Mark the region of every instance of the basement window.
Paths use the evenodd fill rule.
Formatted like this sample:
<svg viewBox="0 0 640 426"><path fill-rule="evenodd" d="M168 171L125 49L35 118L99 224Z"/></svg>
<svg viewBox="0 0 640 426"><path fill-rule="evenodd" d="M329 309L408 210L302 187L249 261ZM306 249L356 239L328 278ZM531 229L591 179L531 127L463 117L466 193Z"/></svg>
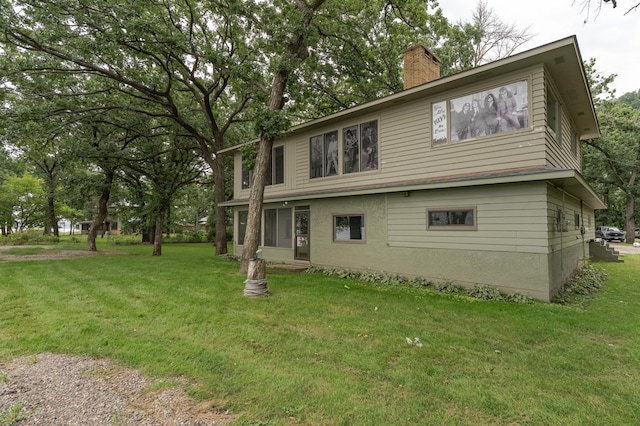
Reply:
<svg viewBox="0 0 640 426"><path fill-rule="evenodd" d="M435 209L427 209L427 230L477 230L476 215L476 210L475 206L470 208Z"/></svg>
<svg viewBox="0 0 640 426"><path fill-rule="evenodd" d="M263 245L267 247L292 248L293 239L292 236L292 208L280 208L278 209L265 209L264 212L264 222L263 220L264 232Z"/></svg>
<svg viewBox="0 0 640 426"><path fill-rule="evenodd" d="M364 241L364 215L336 215L333 219L333 228L334 241L340 242L355 241L361 242Z"/></svg>
<svg viewBox="0 0 640 426"><path fill-rule="evenodd" d="M243 245L246 232L247 223L248 217L248 211L238 211L238 232L237 237L238 235L237 244L239 245Z"/></svg>

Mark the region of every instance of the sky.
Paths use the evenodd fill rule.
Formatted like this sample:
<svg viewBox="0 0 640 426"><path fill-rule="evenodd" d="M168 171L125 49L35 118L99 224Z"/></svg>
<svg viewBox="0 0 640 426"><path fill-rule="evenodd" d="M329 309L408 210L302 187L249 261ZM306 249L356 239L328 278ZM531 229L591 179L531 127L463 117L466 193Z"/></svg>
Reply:
<svg viewBox="0 0 640 426"><path fill-rule="evenodd" d="M505 24L514 24L519 28L529 27L530 31L534 35L531 40L520 48L517 52L528 50L572 35L576 36L582 57L585 62L592 58L596 58L596 71L602 75L618 74L612 86L616 90L615 97L640 89L640 7L624 15L628 10L640 0L617 0L617 8L612 8L611 3L604 3L598 12L599 0L593 0L589 14L582 7L583 0L486 0L488 5ZM451 22L470 21L478 0L439 0L439 5L445 15Z"/></svg>

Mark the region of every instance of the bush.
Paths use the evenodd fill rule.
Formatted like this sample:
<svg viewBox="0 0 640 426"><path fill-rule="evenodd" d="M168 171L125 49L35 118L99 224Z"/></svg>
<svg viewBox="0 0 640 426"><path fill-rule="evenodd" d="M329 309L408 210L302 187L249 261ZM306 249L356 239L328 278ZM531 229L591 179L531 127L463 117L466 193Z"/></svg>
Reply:
<svg viewBox="0 0 640 426"><path fill-rule="evenodd" d="M108 236L108 244L121 245L128 245L141 244L141 237L133 235L119 235L115 236Z"/></svg>
<svg viewBox="0 0 640 426"><path fill-rule="evenodd" d="M216 234L215 229L215 225L214 227L213 224L208 227L207 234L206 239L207 237L207 242L215 242L215 236ZM226 227L226 234L227 242L228 240L230 242L234 240L233 229L233 227L234 226L230 225Z"/></svg>
<svg viewBox="0 0 640 426"><path fill-rule="evenodd" d="M421 277L413 277L407 281L407 285L414 287L425 287L423 288L431 287L434 285L431 281L425 278Z"/></svg>
<svg viewBox="0 0 640 426"><path fill-rule="evenodd" d="M579 296L588 296L598 291L603 285L607 277L606 271L598 268L588 263L586 266L576 273L572 279L567 282L564 286L553 298L552 302L563 304L567 304L575 302Z"/></svg>
<svg viewBox="0 0 640 426"><path fill-rule="evenodd" d="M481 285L477 284L466 290L457 286L451 281L444 281L434 282L422 277L405 278L398 274L387 274L382 271L370 271L358 272L347 269L325 268L313 265L309 265L306 270L306 273L311 274L320 273L325 275L357 280L364 283L385 286L403 286L417 288L429 288L444 293L464 295L483 300L501 300L513 303L524 304L530 303L531 299L525 294L517 293L506 295L501 294L499 290L489 285Z"/></svg>
<svg viewBox="0 0 640 426"><path fill-rule="evenodd" d="M207 232L203 230L193 230L171 235L163 238L163 243L199 243L208 242Z"/></svg>
<svg viewBox="0 0 640 426"><path fill-rule="evenodd" d="M2 245L46 245L59 243L59 237L52 235L44 235L40 232L34 231L28 231L26 232L19 232L10 234L1 238L0 243Z"/></svg>
<svg viewBox="0 0 640 426"><path fill-rule="evenodd" d="M491 286L487 285L481 285L477 284L467 289L467 294L471 297L484 300L502 300L502 296L500 292L495 288Z"/></svg>
<svg viewBox="0 0 640 426"><path fill-rule="evenodd" d="M453 284L453 282L449 281L441 281L434 284L434 289L441 292L455 294L460 292L460 288Z"/></svg>
<svg viewBox="0 0 640 426"><path fill-rule="evenodd" d="M524 294L520 293L513 293L504 296L504 300L505 300L512 303L522 304L526 304L530 302L531 298L528 296Z"/></svg>

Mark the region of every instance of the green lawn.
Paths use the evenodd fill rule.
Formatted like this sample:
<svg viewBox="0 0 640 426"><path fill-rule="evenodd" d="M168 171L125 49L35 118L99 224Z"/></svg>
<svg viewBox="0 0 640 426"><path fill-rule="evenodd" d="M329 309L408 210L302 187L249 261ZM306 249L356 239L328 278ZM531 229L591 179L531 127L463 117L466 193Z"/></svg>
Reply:
<svg viewBox="0 0 640 426"><path fill-rule="evenodd" d="M119 252L68 260L0 262L0 363L20 355L49 352L106 357L158 378L185 377L192 381L191 394L211 402L211 406L239 414L239 424L413 425L544 424L583 425L640 424L640 256L627 256L624 264L602 264L610 274L604 289L579 307L534 303L525 305L470 300L424 290L376 287L338 278L268 270L271 298L251 299L242 296L244 276L238 273L238 264L215 256L210 244L163 245L163 257L152 257L150 246L107 246ZM408 345L406 338L419 338L424 346Z"/></svg>

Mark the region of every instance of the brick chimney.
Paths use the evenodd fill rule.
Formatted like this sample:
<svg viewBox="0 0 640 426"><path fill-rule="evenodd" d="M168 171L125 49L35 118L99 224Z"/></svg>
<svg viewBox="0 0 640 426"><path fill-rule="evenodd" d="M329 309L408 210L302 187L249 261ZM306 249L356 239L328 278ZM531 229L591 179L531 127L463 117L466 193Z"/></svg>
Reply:
<svg viewBox="0 0 640 426"><path fill-rule="evenodd" d="M418 44L404 51L404 89L406 90L440 78L440 67L441 61L437 56L422 44Z"/></svg>

